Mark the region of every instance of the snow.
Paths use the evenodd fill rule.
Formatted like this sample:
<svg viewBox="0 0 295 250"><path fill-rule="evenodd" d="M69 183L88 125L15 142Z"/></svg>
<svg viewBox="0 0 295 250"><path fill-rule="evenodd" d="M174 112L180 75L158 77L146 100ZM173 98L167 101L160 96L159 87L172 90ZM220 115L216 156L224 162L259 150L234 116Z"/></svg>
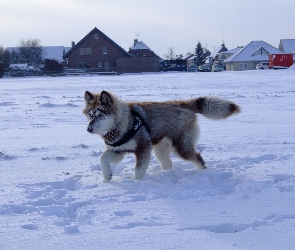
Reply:
<svg viewBox="0 0 295 250"><path fill-rule="evenodd" d="M295 91L294 84L295 70L259 71L208 73L176 73L128 74L117 76L104 76L5 78L0 80L1 139L0 154L0 227L1 249L227 249L293 249L295 233L294 191L295 181L294 154L295 150L294 107ZM191 164L172 156L173 169L161 172L159 164L152 155L147 175L140 181L134 180L134 156L130 155L117 165L113 165L114 179L108 183L103 181L98 157L104 149L102 139L86 132L87 121L82 112L84 105L83 96L85 90L94 91L108 90L128 101L161 101L175 99L179 100L206 95L214 95L228 98L241 106L242 113L222 121L212 121L199 116L201 134L197 147L210 168L200 172Z"/></svg>

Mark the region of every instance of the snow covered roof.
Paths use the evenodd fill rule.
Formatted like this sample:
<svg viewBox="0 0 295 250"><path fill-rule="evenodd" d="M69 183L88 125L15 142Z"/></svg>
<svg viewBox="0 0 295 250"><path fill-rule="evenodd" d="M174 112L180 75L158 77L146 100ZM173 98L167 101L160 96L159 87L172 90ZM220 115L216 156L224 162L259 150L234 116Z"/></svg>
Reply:
<svg viewBox="0 0 295 250"><path fill-rule="evenodd" d="M224 62L229 63L227 62L241 61L245 62L246 61L263 61L268 60L268 55L271 54L282 54L282 52L274 47L263 41L252 41L247 45L239 50L224 61Z"/></svg>
<svg viewBox="0 0 295 250"><path fill-rule="evenodd" d="M225 54L233 54L240 50L241 48L242 47L237 47L237 48L222 52L220 53Z"/></svg>
<svg viewBox="0 0 295 250"><path fill-rule="evenodd" d="M15 68L24 69L28 68L28 63L22 63L18 64L11 64L10 63L9 68Z"/></svg>
<svg viewBox="0 0 295 250"><path fill-rule="evenodd" d="M134 46L129 49L131 50L152 50L142 41L138 42L137 42Z"/></svg>
<svg viewBox="0 0 295 250"><path fill-rule="evenodd" d="M229 50L224 46L226 45L222 44L221 46L217 47L214 51L210 56L213 58L215 58L218 53L221 53Z"/></svg>
<svg viewBox="0 0 295 250"><path fill-rule="evenodd" d="M63 62L63 55L68 52L71 48L72 47L56 46L42 46L44 53L44 58L50 59L54 59L61 62L62 60Z"/></svg>
<svg viewBox="0 0 295 250"><path fill-rule="evenodd" d="M63 60L63 55L68 52L71 48L72 47L56 46L42 46L43 51L44 53L43 57L46 59L54 59L60 62L64 61ZM19 53L19 47L9 47L6 49L10 52L15 51L13 52Z"/></svg>
<svg viewBox="0 0 295 250"><path fill-rule="evenodd" d="M285 53L290 53L295 50L295 39L281 39L280 42L279 46L279 50L280 50Z"/></svg>

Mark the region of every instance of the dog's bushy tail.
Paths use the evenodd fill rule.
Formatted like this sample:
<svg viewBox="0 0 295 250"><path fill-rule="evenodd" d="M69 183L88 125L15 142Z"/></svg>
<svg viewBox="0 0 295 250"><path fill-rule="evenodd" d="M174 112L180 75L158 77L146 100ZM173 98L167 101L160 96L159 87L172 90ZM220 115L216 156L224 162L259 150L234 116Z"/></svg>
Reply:
<svg viewBox="0 0 295 250"><path fill-rule="evenodd" d="M208 96L204 97L200 97L196 99L191 100L189 104L191 111L192 109L195 113L199 113L205 116L206 118L213 119L217 120L224 119L230 116L238 113L241 111L239 106L233 102L230 101L222 98L211 96Z"/></svg>

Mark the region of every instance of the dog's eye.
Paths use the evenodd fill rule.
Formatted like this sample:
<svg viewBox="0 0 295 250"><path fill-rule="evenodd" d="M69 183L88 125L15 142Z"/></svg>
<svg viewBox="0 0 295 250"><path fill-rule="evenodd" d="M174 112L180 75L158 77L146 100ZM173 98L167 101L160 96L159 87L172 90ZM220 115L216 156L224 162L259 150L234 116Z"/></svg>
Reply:
<svg viewBox="0 0 295 250"><path fill-rule="evenodd" d="M103 114L101 113L97 113L96 116L97 117L101 118L102 116L103 118Z"/></svg>

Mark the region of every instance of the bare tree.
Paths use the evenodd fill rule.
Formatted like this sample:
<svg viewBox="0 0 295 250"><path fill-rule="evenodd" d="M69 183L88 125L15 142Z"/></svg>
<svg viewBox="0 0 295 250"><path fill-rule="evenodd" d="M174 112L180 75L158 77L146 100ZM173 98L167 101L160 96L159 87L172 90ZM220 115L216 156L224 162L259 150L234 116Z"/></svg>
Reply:
<svg viewBox="0 0 295 250"><path fill-rule="evenodd" d="M176 59L175 58L174 48L173 47L169 47L168 50L167 54L164 54L163 57L168 60Z"/></svg>
<svg viewBox="0 0 295 250"><path fill-rule="evenodd" d="M26 40L21 40L20 44L19 45L19 49L20 59L22 63L27 63L32 66L37 67L43 62L43 58L44 52L39 39L30 39Z"/></svg>

